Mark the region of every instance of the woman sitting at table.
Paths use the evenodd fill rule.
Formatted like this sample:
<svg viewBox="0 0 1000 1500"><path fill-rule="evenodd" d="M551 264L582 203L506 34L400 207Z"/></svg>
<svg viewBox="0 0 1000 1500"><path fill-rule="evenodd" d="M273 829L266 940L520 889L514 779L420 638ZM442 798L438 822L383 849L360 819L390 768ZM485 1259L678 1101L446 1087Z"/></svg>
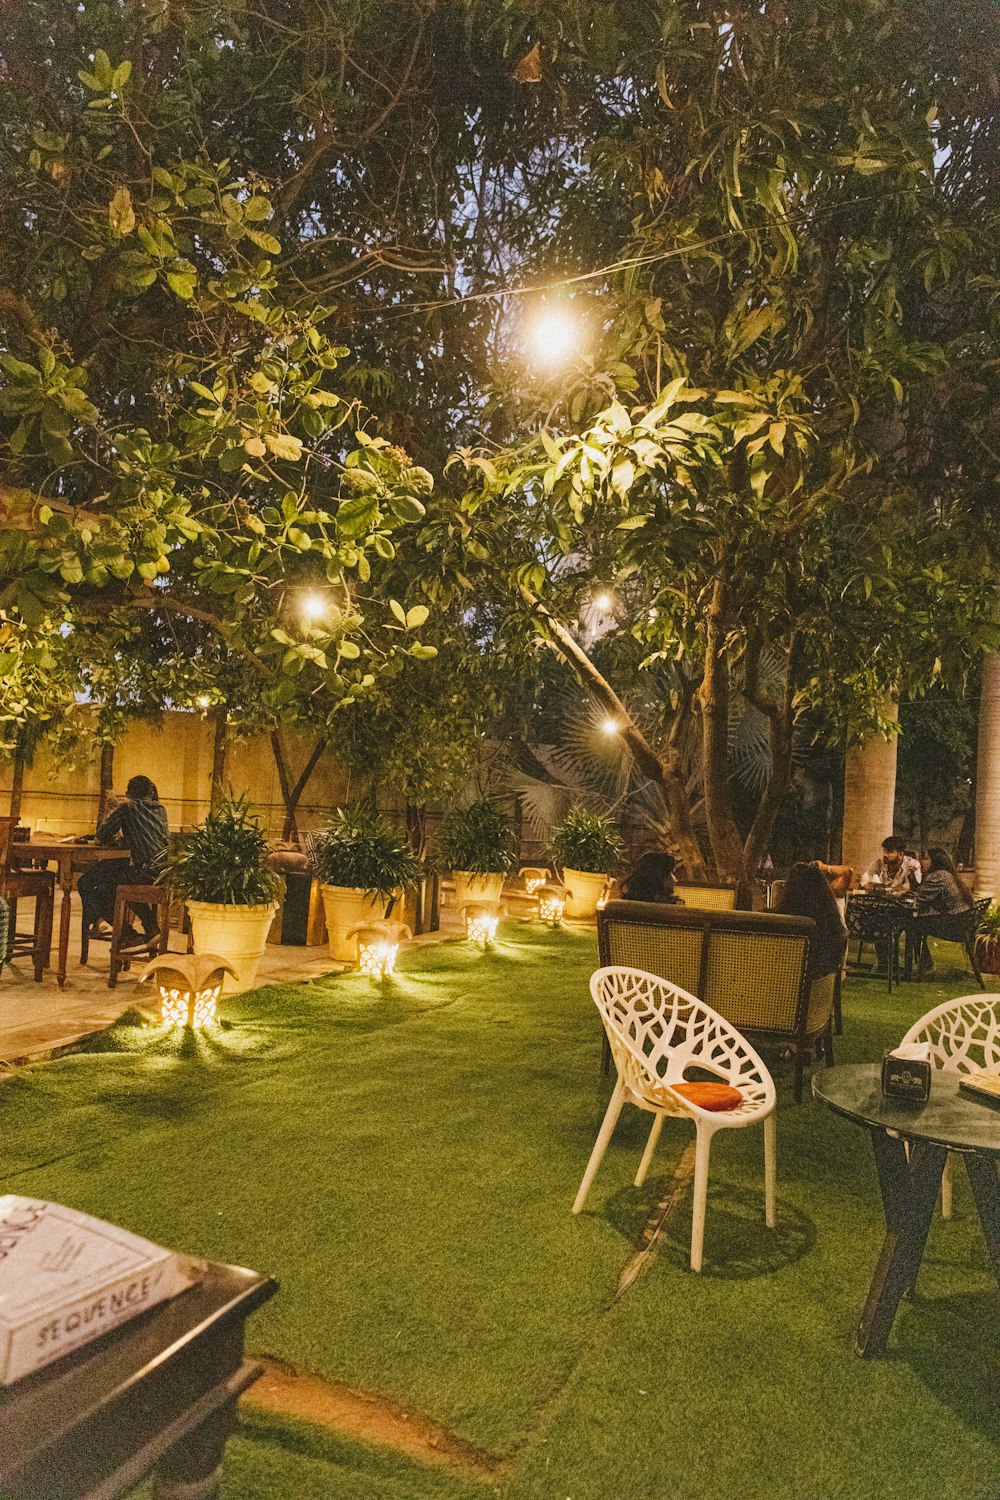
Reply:
<svg viewBox="0 0 1000 1500"><path fill-rule="evenodd" d="M150 884L156 882L164 864L168 848L168 827L166 811L159 800L157 788L150 778L141 775L131 778L126 789L126 798L97 829L97 843L108 846L119 844L130 851L130 860L98 861L81 875L78 887L83 905L85 922L107 924L108 931L113 920L116 890L120 884ZM143 928L142 936L129 927L123 934L120 945L122 949L146 945L154 940L158 932L152 907L143 906L135 909Z"/></svg>
<svg viewBox="0 0 1000 1500"><path fill-rule="evenodd" d="M934 847L922 854L921 861L922 879L916 895L917 909L912 928L920 941L918 967L921 974L933 971L933 961L926 943L926 938L934 936L947 940L956 940L955 917L963 915L973 904L971 895L959 877L952 860L944 848Z"/></svg>
<svg viewBox="0 0 1000 1500"><path fill-rule="evenodd" d="M843 965L848 939L847 930L825 873L814 864L798 863L792 866L777 910L781 913L811 918L817 928L810 944L809 979L814 981L839 972Z"/></svg>
<svg viewBox="0 0 1000 1500"><path fill-rule="evenodd" d="M632 870L621 883L620 894L622 899L637 901L683 904L674 892L674 874L676 863L674 856L664 851L649 851L640 858Z"/></svg>

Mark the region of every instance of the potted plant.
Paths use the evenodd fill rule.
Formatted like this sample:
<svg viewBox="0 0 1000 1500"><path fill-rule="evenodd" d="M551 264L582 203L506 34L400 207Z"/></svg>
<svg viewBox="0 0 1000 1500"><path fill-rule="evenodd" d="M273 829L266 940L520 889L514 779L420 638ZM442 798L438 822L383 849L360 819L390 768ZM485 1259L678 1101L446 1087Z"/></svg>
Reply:
<svg viewBox="0 0 1000 1500"><path fill-rule="evenodd" d="M484 799L452 812L446 820L438 843L438 855L441 865L452 873L456 889L456 905L461 908L473 902L499 902L506 876L518 863L511 821L497 803Z"/></svg>
<svg viewBox="0 0 1000 1500"><path fill-rule="evenodd" d="M277 906L280 877L264 865L268 847L263 829L250 811L247 798L227 796L201 827L191 833L178 836L165 868L162 882L178 893L186 902L191 921L194 952L200 955L216 955L228 961L237 972L241 987L252 985ZM236 988L236 981L227 977L227 988Z"/></svg>
<svg viewBox="0 0 1000 1500"><path fill-rule="evenodd" d="M597 906L610 876L621 860L623 849L622 843L612 825L604 816L576 806L570 810L551 833L551 849L554 858L563 871L563 880L567 889L566 916L578 919L592 919L596 916Z"/></svg>
<svg viewBox="0 0 1000 1500"><path fill-rule="evenodd" d="M1000 973L1000 902L994 902L979 920L976 931L975 948L978 964L982 971L995 974Z"/></svg>
<svg viewBox="0 0 1000 1500"><path fill-rule="evenodd" d="M360 925L386 918L401 891L417 884L421 876L421 863L408 846L405 835L383 816L356 807L340 809L329 826L311 837L312 862L321 885L331 956L341 962L353 963L357 956L355 930Z"/></svg>

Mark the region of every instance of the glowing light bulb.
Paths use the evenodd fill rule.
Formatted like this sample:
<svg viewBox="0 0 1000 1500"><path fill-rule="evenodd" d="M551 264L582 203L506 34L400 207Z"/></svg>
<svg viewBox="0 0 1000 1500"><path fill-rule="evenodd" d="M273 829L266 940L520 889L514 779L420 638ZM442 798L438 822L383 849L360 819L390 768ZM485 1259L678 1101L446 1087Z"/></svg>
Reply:
<svg viewBox="0 0 1000 1500"><path fill-rule="evenodd" d="M608 717L602 723L600 727L603 734L610 736L618 733L620 728L618 721L612 717Z"/></svg>
<svg viewBox="0 0 1000 1500"><path fill-rule="evenodd" d="M321 619L327 613L328 605L326 598L318 593L307 593L301 598L299 607L302 615L308 622L315 622Z"/></svg>
<svg viewBox="0 0 1000 1500"><path fill-rule="evenodd" d="M596 608L604 613L609 613L613 606L613 599L610 593L606 591L602 591L594 597L593 603Z"/></svg>
<svg viewBox="0 0 1000 1500"><path fill-rule="evenodd" d="M579 322L566 307L548 307L538 312L528 325L526 336L527 349L540 364L555 366L565 363L577 353L581 342Z"/></svg>
<svg viewBox="0 0 1000 1500"><path fill-rule="evenodd" d="M211 697L207 694L204 693L199 695L196 700L198 706L203 709L207 709L211 703Z"/></svg>

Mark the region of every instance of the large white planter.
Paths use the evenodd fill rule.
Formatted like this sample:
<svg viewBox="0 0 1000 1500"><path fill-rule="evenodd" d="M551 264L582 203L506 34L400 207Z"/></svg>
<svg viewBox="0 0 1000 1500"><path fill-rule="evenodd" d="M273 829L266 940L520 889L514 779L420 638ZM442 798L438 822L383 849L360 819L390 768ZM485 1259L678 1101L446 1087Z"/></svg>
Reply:
<svg viewBox="0 0 1000 1500"><path fill-rule="evenodd" d="M351 931L359 925L384 919L388 899L378 894L374 896L362 889L322 884L321 891L325 910L329 949L332 958L341 962L354 964L357 960L357 938Z"/></svg>
<svg viewBox="0 0 1000 1500"><path fill-rule="evenodd" d="M485 902L500 902L506 878L505 874L482 874L466 871L453 871L456 895L456 906L459 910L467 904Z"/></svg>
<svg viewBox="0 0 1000 1500"><path fill-rule="evenodd" d="M277 907L277 902L254 905L234 905L192 901L186 902L191 921L194 950L199 955L217 955L229 961L240 976L238 982L227 975L223 992L246 988L253 984Z"/></svg>
<svg viewBox="0 0 1000 1500"><path fill-rule="evenodd" d="M598 902L608 882L607 874L582 871L565 867L563 874L563 882L568 892L565 910L566 918L581 920L593 920L596 916Z"/></svg>

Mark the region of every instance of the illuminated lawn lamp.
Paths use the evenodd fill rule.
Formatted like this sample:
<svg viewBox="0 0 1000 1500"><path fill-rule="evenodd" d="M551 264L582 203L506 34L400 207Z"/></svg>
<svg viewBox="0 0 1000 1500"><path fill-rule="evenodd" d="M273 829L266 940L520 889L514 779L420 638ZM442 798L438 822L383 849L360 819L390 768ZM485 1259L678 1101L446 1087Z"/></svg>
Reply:
<svg viewBox="0 0 1000 1500"><path fill-rule="evenodd" d="M358 967L359 972L373 978L382 979L395 973L395 964L401 940L412 938L412 931L405 923L379 920L358 924L352 928L347 935L357 937Z"/></svg>
<svg viewBox="0 0 1000 1500"><path fill-rule="evenodd" d="M519 873L525 884L525 888L528 895L534 895L549 878L549 870L539 867L523 867Z"/></svg>
<svg viewBox="0 0 1000 1500"><path fill-rule="evenodd" d="M500 916L500 907L498 902L469 903L463 907L466 920L466 933L468 940L480 943L484 950L494 941Z"/></svg>
<svg viewBox="0 0 1000 1500"><path fill-rule="evenodd" d="M537 891L539 905L538 910L539 918L553 927L558 926L562 919L568 893L564 886L556 882L546 882Z"/></svg>
<svg viewBox="0 0 1000 1500"><path fill-rule="evenodd" d="M216 955L189 955L165 954L152 959L140 977L140 982L154 978L159 992L162 1024L201 1028L216 1024L218 1003L226 975L238 980L240 976L228 961Z"/></svg>

